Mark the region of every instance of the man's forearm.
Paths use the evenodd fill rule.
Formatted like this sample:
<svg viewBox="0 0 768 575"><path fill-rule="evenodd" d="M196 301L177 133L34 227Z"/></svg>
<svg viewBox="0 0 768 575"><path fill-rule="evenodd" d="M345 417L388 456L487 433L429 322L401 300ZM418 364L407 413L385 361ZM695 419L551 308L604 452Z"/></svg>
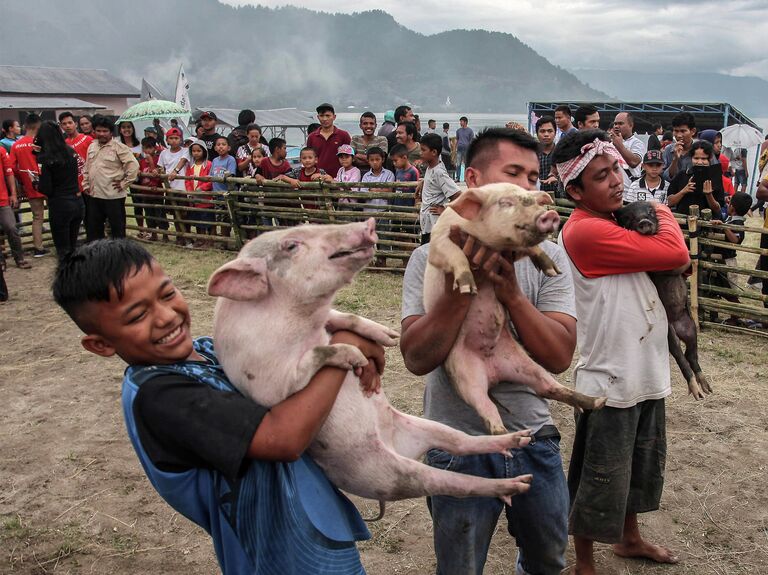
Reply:
<svg viewBox="0 0 768 575"><path fill-rule="evenodd" d="M616 147L620 154L629 166L631 168L636 167L640 162L640 157L636 154L635 154L625 146L623 142L618 142Z"/></svg>
<svg viewBox="0 0 768 575"><path fill-rule="evenodd" d="M520 296L511 301L502 302L507 311L523 346L535 361L550 372L559 373L566 370L571 364L576 343L575 330L570 330L558 321L541 312L525 296Z"/></svg>
<svg viewBox="0 0 768 575"><path fill-rule="evenodd" d="M678 161L679 159L677 155L674 155L674 156L667 171L668 175L669 175L669 179L674 178L674 177L677 173L678 169Z"/></svg>
<svg viewBox="0 0 768 575"><path fill-rule="evenodd" d="M473 296L466 294L455 294L451 293L442 295L437 301L434 307L429 313L409 322L409 317L404 320L400 343L400 347L406 367L413 373L417 375L425 375L438 367L444 362L451 350L456 340L471 303Z"/></svg>
<svg viewBox="0 0 768 575"><path fill-rule="evenodd" d="M719 215L721 211L721 206L714 197L712 193L706 194L707 202L710 208L715 215Z"/></svg>

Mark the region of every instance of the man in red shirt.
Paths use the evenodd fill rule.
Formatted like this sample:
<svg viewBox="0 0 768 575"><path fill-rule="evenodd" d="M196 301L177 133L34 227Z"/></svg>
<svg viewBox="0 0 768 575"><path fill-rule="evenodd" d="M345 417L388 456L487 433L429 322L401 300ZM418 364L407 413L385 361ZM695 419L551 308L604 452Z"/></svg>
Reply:
<svg viewBox="0 0 768 575"><path fill-rule="evenodd" d="M34 139L41 124L41 116L31 112L24 121L25 131L25 136L17 140L11 148L11 161L15 175L21 186L29 202L33 214L32 227L34 250L34 257L42 257L50 252L43 247L44 200L45 196L37 191L37 185L39 174L39 168L35 152Z"/></svg>
<svg viewBox="0 0 768 575"><path fill-rule="evenodd" d="M573 375L577 392L608 396L605 409L578 414L568 480L571 502L569 531L574 537L577 574L592 575L596 572L593 553L593 541L613 544L615 555L650 559L660 563L677 563L677 557L668 548L648 542L639 532L638 514L658 509L663 488L666 438L664 398L671 394L667 318L655 287L646 272L670 271L682 272L689 264L688 252L680 228L667 205L655 204L659 226L656 235L645 235L619 227L612 214L623 205L623 157L602 130L591 129L563 136L553 153L564 189L577 206L557 239L568 256L573 271L579 356Z"/></svg>
<svg viewBox="0 0 768 575"><path fill-rule="evenodd" d="M4 147L0 146L0 188L0 227L8 239L14 259L18 268L27 269L31 267L24 257L21 242L16 225L16 221L13 209L18 206L14 174L11 161Z"/></svg>
<svg viewBox="0 0 768 575"><path fill-rule="evenodd" d="M79 133L77 124L73 114L68 111L64 111L58 117L60 126L64 134L66 143L76 151L83 163L86 161L88 149L94 139L89 135ZM78 179L81 193L83 192L82 181L82 173L80 173Z"/></svg>
<svg viewBox="0 0 768 575"><path fill-rule="evenodd" d="M87 154L88 148L94 139L89 135L79 133L74 116L71 112L65 111L58 116L60 126L64 134L66 143L75 150L84 162L87 158Z"/></svg>
<svg viewBox="0 0 768 575"><path fill-rule="evenodd" d="M336 127L333 123L336 117L333 105L324 102L316 108L318 121L320 122L320 128L308 135L307 147L314 148L318 156L317 167L323 170L328 174L335 175L341 167L337 157L338 148L342 145L351 144L351 138L349 133Z"/></svg>

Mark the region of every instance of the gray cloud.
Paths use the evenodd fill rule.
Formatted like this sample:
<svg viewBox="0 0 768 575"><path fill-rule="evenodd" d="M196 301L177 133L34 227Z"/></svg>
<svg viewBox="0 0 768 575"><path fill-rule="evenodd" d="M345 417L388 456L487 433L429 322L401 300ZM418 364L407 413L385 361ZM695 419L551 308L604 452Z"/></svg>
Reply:
<svg viewBox="0 0 768 575"><path fill-rule="evenodd" d="M421 0L417 3L410 0L357 0L353 3L334 0L297 0L293 2L282 0L222 0L232 5L257 4L274 7L289 3L320 11L348 13L379 9L387 11L401 24L415 31L430 34L457 28L479 28L513 34L554 63L568 69L587 68L656 71L722 72L738 75L755 75L768 79L768 60L763 42L768 35L768 3L764 0L732 0L725 4L720 0L583 0L576 2L565 0Z"/></svg>

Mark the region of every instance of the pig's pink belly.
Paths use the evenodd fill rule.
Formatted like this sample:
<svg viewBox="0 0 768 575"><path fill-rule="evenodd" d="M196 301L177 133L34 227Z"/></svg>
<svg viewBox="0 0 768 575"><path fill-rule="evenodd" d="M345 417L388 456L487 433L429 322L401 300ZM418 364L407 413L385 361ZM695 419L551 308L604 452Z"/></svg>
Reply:
<svg viewBox="0 0 768 575"><path fill-rule="evenodd" d="M360 391L358 378L350 373L341 389L332 410L309 450L310 455L323 469L328 477L337 487L355 495L371 499L391 499L399 478L395 475L385 471L390 467L389 463L395 455L392 449L391 407L384 393L367 398Z"/></svg>
<svg viewBox="0 0 768 575"><path fill-rule="evenodd" d="M494 353L499 342L506 318L503 308L496 298L493 288L489 286L481 286L471 305L461 329L457 343L460 348L478 353L484 357L489 357Z"/></svg>

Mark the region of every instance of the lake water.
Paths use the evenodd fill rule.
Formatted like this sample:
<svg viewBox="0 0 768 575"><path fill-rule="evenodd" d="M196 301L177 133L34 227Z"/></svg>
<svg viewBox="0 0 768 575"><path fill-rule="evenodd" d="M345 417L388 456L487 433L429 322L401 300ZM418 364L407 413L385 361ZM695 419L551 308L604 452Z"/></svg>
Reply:
<svg viewBox="0 0 768 575"><path fill-rule="evenodd" d="M466 115L469 120L469 125L476 133L487 127L494 127L503 126L511 120L527 126L527 114L523 113L497 114L446 113L442 112L431 113L418 111L423 132L427 131L427 120L434 119L437 123L437 130L441 132L443 123L448 121L452 135L460 127L459 118ZM337 113L336 125L353 135L360 133L359 124L359 119L364 110L360 111ZM375 112L380 127L383 122L384 112Z"/></svg>

